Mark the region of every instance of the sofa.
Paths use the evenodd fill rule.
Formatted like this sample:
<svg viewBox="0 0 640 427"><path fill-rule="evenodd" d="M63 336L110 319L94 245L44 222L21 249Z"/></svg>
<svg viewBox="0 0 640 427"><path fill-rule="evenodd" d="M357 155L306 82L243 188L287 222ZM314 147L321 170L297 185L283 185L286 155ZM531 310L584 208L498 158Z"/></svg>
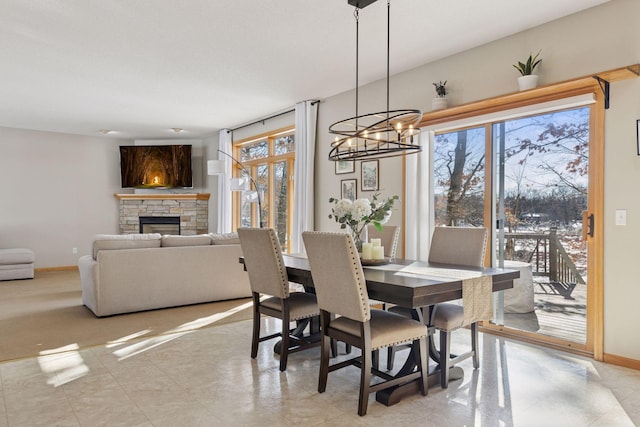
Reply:
<svg viewBox="0 0 640 427"><path fill-rule="evenodd" d="M35 258L32 250L24 248L11 248L9 249L0 249L0 280L34 279L34 264Z"/></svg>
<svg viewBox="0 0 640 427"><path fill-rule="evenodd" d="M247 297L252 296L248 276L238 259L242 254L237 234L208 234L193 236L175 236L150 233L146 234L112 235L97 235L94 240L92 254L83 256L78 261L82 290L82 303L99 317L125 313Z"/></svg>

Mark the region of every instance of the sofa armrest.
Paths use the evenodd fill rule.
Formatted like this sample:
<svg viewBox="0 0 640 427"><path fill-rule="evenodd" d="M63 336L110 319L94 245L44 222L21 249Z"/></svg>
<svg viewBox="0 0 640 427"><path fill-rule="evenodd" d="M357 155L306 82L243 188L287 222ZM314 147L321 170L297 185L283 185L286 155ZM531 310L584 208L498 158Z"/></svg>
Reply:
<svg viewBox="0 0 640 427"><path fill-rule="evenodd" d="M97 314L99 310L98 305L98 270L99 266L97 261L90 255L86 255L79 258L78 263L82 289L82 301L84 305Z"/></svg>

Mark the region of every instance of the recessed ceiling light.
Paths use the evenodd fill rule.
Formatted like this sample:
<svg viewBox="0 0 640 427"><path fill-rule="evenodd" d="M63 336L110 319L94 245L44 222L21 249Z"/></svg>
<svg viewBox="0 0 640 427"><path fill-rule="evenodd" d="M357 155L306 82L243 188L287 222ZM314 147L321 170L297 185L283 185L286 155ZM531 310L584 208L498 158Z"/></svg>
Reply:
<svg viewBox="0 0 640 427"><path fill-rule="evenodd" d="M179 133L184 131L185 130L181 128L177 128L178 127L174 128L170 128L176 133Z"/></svg>
<svg viewBox="0 0 640 427"><path fill-rule="evenodd" d="M102 129L100 130L99 131L99 132L106 135L107 134L109 134L113 132L114 131L106 129Z"/></svg>

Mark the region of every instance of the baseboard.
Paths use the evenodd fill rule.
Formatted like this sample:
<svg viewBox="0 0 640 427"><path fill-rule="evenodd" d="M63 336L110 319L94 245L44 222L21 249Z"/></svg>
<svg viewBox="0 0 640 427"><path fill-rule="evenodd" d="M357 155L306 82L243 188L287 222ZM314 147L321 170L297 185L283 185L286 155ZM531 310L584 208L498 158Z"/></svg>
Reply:
<svg viewBox="0 0 640 427"><path fill-rule="evenodd" d="M620 356L605 353L603 361L606 363L633 369L640 370L640 360L628 358Z"/></svg>
<svg viewBox="0 0 640 427"><path fill-rule="evenodd" d="M71 271L78 270L78 266L60 266L58 267L51 267L35 268L35 273L42 272L63 271Z"/></svg>

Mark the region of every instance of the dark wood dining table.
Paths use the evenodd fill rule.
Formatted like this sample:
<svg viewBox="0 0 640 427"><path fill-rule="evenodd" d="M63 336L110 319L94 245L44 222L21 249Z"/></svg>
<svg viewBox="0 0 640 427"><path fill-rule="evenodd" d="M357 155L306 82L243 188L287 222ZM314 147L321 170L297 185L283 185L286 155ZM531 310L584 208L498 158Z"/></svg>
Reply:
<svg viewBox="0 0 640 427"><path fill-rule="evenodd" d="M519 278L519 271L497 268L478 268L462 266L431 264L403 259L390 259L387 265L363 266L369 298L386 303L417 309L424 309L439 303L462 298L462 281L466 272L477 275L491 276L494 292L513 288L513 280ZM306 288L313 288L313 282L308 261L305 257L283 255L290 281L301 284ZM405 396L419 391L417 380L409 383L377 392L376 400L387 405L392 405L398 402ZM463 374L462 369L455 366L450 374L451 379L460 378ZM414 369L413 357L411 354L401 371ZM434 369L429 376L431 386L439 381L439 374Z"/></svg>
<svg viewBox="0 0 640 427"><path fill-rule="evenodd" d="M467 275L491 276L494 292L513 288L513 281L519 277L519 271L499 268L480 268L451 265L441 265L396 258L383 265L363 266L369 298L387 303L420 310L427 309L438 303L462 299L462 279ZM301 256L283 255L289 281L301 284L307 289L314 288L310 267L307 259ZM418 392L419 387L417 380L377 392L376 400L389 406L399 402L404 396ZM400 371L404 372L416 368L411 354ZM450 379L461 378L463 374L461 367L453 366ZM435 369L429 373L429 385L439 382L437 371Z"/></svg>

